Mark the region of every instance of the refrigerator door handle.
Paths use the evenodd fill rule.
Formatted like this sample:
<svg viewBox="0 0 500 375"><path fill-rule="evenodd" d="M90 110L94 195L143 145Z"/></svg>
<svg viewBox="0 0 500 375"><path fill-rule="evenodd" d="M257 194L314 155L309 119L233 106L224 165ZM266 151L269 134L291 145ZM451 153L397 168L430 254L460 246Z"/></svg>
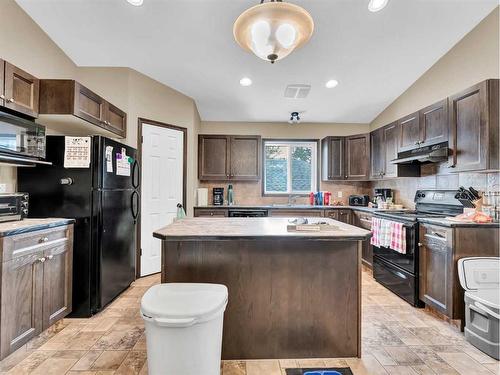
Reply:
<svg viewBox="0 0 500 375"><path fill-rule="evenodd" d="M136 159L134 161L132 169L132 184L135 189L137 189L139 186L140 182L139 165Z"/></svg>
<svg viewBox="0 0 500 375"><path fill-rule="evenodd" d="M132 216L134 220L134 224L136 224L137 223L137 219L139 215L139 194L137 191L133 191L131 197L131 210Z"/></svg>

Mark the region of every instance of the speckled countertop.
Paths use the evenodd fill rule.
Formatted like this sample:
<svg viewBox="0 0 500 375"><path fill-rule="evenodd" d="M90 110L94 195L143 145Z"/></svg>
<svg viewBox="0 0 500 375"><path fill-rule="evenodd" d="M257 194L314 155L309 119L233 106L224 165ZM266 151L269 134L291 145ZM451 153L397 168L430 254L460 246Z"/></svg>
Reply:
<svg viewBox="0 0 500 375"><path fill-rule="evenodd" d="M6 222L0 223L0 237L3 237L18 234L41 230L74 223L76 221L73 219L61 218L47 218L43 219L25 219L20 221L16 221Z"/></svg>
<svg viewBox="0 0 500 375"><path fill-rule="evenodd" d="M226 205L219 206L215 205L201 206L194 206L195 209L230 209L234 210L243 209L255 209L278 210L314 210L337 209L350 209L359 211L370 212L375 212L392 211L385 209L372 208L364 206L333 206L317 205L313 206L309 205L293 205L289 206L284 204L282 205L234 205L230 206ZM392 210L395 211L402 211L400 210Z"/></svg>
<svg viewBox="0 0 500 375"><path fill-rule="evenodd" d="M478 228L482 227L493 228L500 228L500 223L484 223L464 222L460 222L443 218L420 218L417 220L421 223L424 223L448 227L459 227Z"/></svg>
<svg viewBox="0 0 500 375"><path fill-rule="evenodd" d="M237 239L288 238L315 239L338 240L363 240L367 239L371 236L371 232L360 228L327 218L319 218L309 218L309 223L324 222L336 226L336 230L316 232L288 232L287 227L290 224L287 218L188 218L177 221L169 225L154 232L154 237L164 240L175 240L226 239Z"/></svg>

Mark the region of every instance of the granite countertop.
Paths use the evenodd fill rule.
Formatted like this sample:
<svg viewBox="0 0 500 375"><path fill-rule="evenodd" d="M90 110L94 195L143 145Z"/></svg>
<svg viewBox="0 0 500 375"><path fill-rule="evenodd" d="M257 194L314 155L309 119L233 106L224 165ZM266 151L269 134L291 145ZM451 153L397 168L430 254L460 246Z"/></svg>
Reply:
<svg viewBox="0 0 500 375"><path fill-rule="evenodd" d="M464 222L460 222L443 218L419 218L418 221L420 223L424 223L448 227L477 227L477 228L481 227L496 228L500 227L500 223L484 223Z"/></svg>
<svg viewBox="0 0 500 375"><path fill-rule="evenodd" d="M290 224L287 218L188 218L177 221L169 225L154 232L153 236L163 240L199 240L203 238L210 239L235 239L290 238L313 239L340 240L363 240L367 239L371 236L371 232L357 227L334 220L326 218L319 218L309 218L309 223L324 222L337 226L338 230L315 232L288 232L286 226Z"/></svg>
<svg viewBox="0 0 500 375"><path fill-rule="evenodd" d="M309 205L296 205L288 206L285 204L281 205L232 205L230 206L226 205L222 205L194 206L195 209L231 209L235 210L242 209L255 209L278 210L284 209L293 210L314 210L337 209L350 209L360 211L369 212L392 211L385 209L372 208L365 206L345 206L317 205L313 206ZM392 210L395 211L402 211L400 210ZM402 210L408 210L407 208Z"/></svg>
<svg viewBox="0 0 500 375"><path fill-rule="evenodd" d="M18 234L41 230L74 223L75 219L59 218L31 219L23 219L25 220L6 222L0 223L0 237L3 237Z"/></svg>

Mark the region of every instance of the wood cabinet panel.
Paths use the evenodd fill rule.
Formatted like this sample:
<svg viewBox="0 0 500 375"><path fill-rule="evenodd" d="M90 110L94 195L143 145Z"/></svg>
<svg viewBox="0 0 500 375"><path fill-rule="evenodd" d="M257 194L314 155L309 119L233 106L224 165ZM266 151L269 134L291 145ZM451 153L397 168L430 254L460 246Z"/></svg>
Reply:
<svg viewBox="0 0 500 375"><path fill-rule="evenodd" d="M106 127L110 130L124 138L126 137L127 131L127 114L119 108L108 102L106 102L105 110L106 118Z"/></svg>
<svg viewBox="0 0 500 375"><path fill-rule="evenodd" d="M32 117L37 117L39 112L39 97L40 83L39 79L17 67L5 61L4 66L4 94L5 98L4 103L5 107Z"/></svg>
<svg viewBox="0 0 500 375"><path fill-rule="evenodd" d="M452 155L450 159L450 165L456 172L469 171L476 171L488 169L495 169L499 168L498 157L498 80L488 80L480 83L460 93L449 98L449 130L451 138Z"/></svg>
<svg viewBox="0 0 500 375"><path fill-rule="evenodd" d="M420 232L420 242L419 246L420 250L419 267L420 271L419 286L419 297L423 302L446 315L451 316L452 300L451 270L452 264L452 231L422 224Z"/></svg>
<svg viewBox="0 0 500 375"><path fill-rule="evenodd" d="M224 209L201 209L195 208L194 211L194 217L227 217L228 215L228 210Z"/></svg>
<svg viewBox="0 0 500 375"><path fill-rule="evenodd" d="M74 112L75 115L92 123L99 126L103 126L105 119L105 100L87 88L75 81Z"/></svg>
<svg viewBox="0 0 500 375"><path fill-rule="evenodd" d="M200 135L198 139L199 143L199 152L198 171L200 180L225 180L229 178L230 137L223 135Z"/></svg>
<svg viewBox="0 0 500 375"><path fill-rule="evenodd" d="M0 60L0 106L4 106L5 104L5 90L4 92L5 84L5 61L1 59Z"/></svg>
<svg viewBox="0 0 500 375"><path fill-rule="evenodd" d="M345 138L345 142L346 154L345 159L346 163L345 168L345 178L349 180L365 180L369 179L370 147L370 139L369 134L361 134L363 135L350 136Z"/></svg>
<svg viewBox="0 0 500 375"><path fill-rule="evenodd" d="M420 113L416 112L403 118L398 121L398 125L400 133L399 138L400 142L399 145L399 152L408 150L413 149L417 146L420 141L420 129L419 114Z"/></svg>
<svg viewBox="0 0 500 375"><path fill-rule="evenodd" d="M43 252L37 252L8 261L2 264L1 307L0 357L5 358L6 356L19 348L42 331L43 326L42 322L43 266L40 260L43 256Z"/></svg>
<svg viewBox="0 0 500 375"><path fill-rule="evenodd" d="M375 130L370 133L370 158L371 162L370 173L370 179L379 179L383 178L385 170L385 148L386 146L384 140L384 128L380 128Z"/></svg>
<svg viewBox="0 0 500 375"><path fill-rule="evenodd" d="M324 215L323 210L314 209L310 210L304 209L297 210L291 209L272 209L268 211L268 215L271 217L323 217Z"/></svg>
<svg viewBox="0 0 500 375"><path fill-rule="evenodd" d="M80 135L101 134L106 136L124 138L126 137L127 129L127 117L126 113L91 90L79 83L73 80L59 80L41 80L40 87L40 114L45 115L40 117L40 122L52 128L67 134L76 134Z"/></svg>
<svg viewBox="0 0 500 375"><path fill-rule="evenodd" d="M328 175L327 179L336 180L344 179L345 173L344 169L345 167L345 151L344 149L345 141L343 137L329 137L327 141L328 149L327 161L328 171Z"/></svg>
<svg viewBox="0 0 500 375"><path fill-rule="evenodd" d="M72 254L73 226L69 225L10 236L0 238L0 248L2 252L1 274L0 333L0 359L4 358L54 323L67 315L72 310Z"/></svg>
<svg viewBox="0 0 500 375"><path fill-rule="evenodd" d="M325 210L325 217L340 221L345 223L350 224L352 223L352 211L349 209L333 209L331 210Z"/></svg>
<svg viewBox="0 0 500 375"><path fill-rule="evenodd" d="M199 135L198 140L198 179L203 180L232 181L240 181L259 180L261 171L261 136L216 135Z"/></svg>
<svg viewBox="0 0 500 375"><path fill-rule="evenodd" d="M43 265L43 329L47 328L70 313L72 308L72 268L73 264L71 242L57 246L45 251L44 255L45 261Z"/></svg>
<svg viewBox="0 0 500 375"><path fill-rule="evenodd" d="M420 120L421 136L420 135L421 146L431 145L448 141L448 100L446 99L427 107L419 111Z"/></svg>
<svg viewBox="0 0 500 375"><path fill-rule="evenodd" d="M259 180L261 167L260 165L261 145L261 138L258 136L230 136L230 176L232 180Z"/></svg>

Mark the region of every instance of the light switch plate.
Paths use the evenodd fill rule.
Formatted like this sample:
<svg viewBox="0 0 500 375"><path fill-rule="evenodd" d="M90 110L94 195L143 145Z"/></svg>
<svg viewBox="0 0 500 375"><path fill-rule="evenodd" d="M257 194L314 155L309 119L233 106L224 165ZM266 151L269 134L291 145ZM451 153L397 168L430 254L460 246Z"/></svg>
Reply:
<svg viewBox="0 0 500 375"><path fill-rule="evenodd" d="M343 196L343 192L342 191L338 191L338 198L342 198Z"/></svg>
<svg viewBox="0 0 500 375"><path fill-rule="evenodd" d="M6 193L7 189L7 184L0 183L0 193Z"/></svg>

